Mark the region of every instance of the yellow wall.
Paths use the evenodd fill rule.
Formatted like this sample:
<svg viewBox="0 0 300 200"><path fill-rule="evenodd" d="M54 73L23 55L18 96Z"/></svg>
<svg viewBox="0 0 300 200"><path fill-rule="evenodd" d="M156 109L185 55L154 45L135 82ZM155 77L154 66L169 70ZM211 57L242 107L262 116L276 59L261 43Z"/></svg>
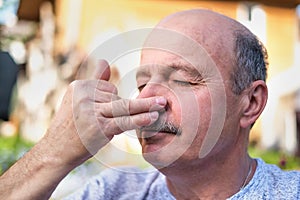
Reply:
<svg viewBox="0 0 300 200"><path fill-rule="evenodd" d="M236 18L236 12L238 4L233 2L209 1L188 1L146 0L117 0L113 1L107 0L57 0L56 8L57 12L58 32L58 43L61 48L68 45L67 43L69 35L66 33L70 22L78 24L78 36L76 44L84 50L100 35L110 30L117 32L127 31L139 28L149 27L153 27L160 19L169 14L177 11L201 7L211 9L222 13L232 18ZM295 10L268 6L262 6L267 14L267 40L266 44L269 54L270 65L269 74L270 77L279 73L293 64L294 56L294 44L296 40L296 23ZM74 11L76 15L80 15L79 20L67 19ZM81 11L73 10L75 2L80 2Z"/></svg>
<svg viewBox="0 0 300 200"><path fill-rule="evenodd" d="M293 64L294 58L294 46L297 38L296 37L297 27L295 11L294 9L288 9L272 7L263 7L267 14L267 47L269 55L269 60L270 64L269 71L269 76L270 78L288 68Z"/></svg>
<svg viewBox="0 0 300 200"><path fill-rule="evenodd" d="M282 72L286 70L294 64L294 47L297 40L296 34L297 30L296 18L294 9L281 8L275 7L270 7L264 6L263 8L267 15L267 22L266 26L267 36L266 46L268 53L269 57L268 80ZM261 127L262 125L259 119L252 130L250 137L251 140L260 140L261 132ZM274 123L272 120L266 123Z"/></svg>
<svg viewBox="0 0 300 200"><path fill-rule="evenodd" d="M142 0L118 0L114 1L104 0L101 1L97 0L90 0L88 1L82 1L82 14L81 12L82 19L80 27L80 34L78 44L81 48L85 49L99 33L113 28L122 32L138 28L153 27L160 19L169 14L177 11L200 7L209 8L223 13L232 17L235 17L235 13L236 3L211 2L191 1L178 1Z"/></svg>

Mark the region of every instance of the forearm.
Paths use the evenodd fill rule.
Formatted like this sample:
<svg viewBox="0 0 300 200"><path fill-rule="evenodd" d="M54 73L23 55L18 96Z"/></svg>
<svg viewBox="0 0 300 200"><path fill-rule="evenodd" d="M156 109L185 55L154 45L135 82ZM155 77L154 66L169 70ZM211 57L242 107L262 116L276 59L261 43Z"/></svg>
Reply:
<svg viewBox="0 0 300 200"><path fill-rule="evenodd" d="M0 177L0 189L1 199L22 199L26 200L41 199L49 199L52 193L58 184L75 166L65 164L59 157L60 156L56 157L55 153L48 152L52 150L46 148L50 146L47 146L43 140L35 146L16 163L5 173Z"/></svg>

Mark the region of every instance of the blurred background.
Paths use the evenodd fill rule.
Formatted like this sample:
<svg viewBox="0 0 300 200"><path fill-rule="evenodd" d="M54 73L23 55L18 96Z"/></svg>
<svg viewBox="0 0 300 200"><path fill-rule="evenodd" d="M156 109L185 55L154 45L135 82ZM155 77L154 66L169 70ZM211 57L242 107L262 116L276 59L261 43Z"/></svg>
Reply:
<svg viewBox="0 0 300 200"><path fill-rule="evenodd" d="M252 130L249 150L252 156L259 157L284 169L300 169L300 14L300 0L273 0L233 1L163 0L85 0L0 0L0 154L0 175L25 153L42 137L59 105L68 84L74 79L87 77L95 60L82 63L93 50L107 40L121 33L141 28L152 27L163 17L173 12L194 8L208 8L222 13L239 21L255 33L266 46L269 54L268 84L269 90L269 99L266 109ZM121 152L128 152L132 155L139 155L140 151L137 139L128 134L117 138L105 149L100 156L103 162L98 162L92 159L73 171L59 186L53 195L53 199L59 199L80 186L84 180L100 171L109 165L137 165L143 167L148 167L146 163L138 156L138 159ZM138 54L134 54L125 59L113 63L112 81L121 88L127 84L135 84L130 82L121 83L128 74L128 66L138 66ZM127 43L125 38L120 46Z"/></svg>

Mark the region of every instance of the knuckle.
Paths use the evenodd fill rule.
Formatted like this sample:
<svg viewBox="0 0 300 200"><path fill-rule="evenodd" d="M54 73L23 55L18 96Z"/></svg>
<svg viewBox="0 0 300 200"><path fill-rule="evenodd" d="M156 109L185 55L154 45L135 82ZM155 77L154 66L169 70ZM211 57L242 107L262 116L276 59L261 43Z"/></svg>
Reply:
<svg viewBox="0 0 300 200"><path fill-rule="evenodd" d="M110 99L110 101L116 101L121 99L118 95L114 94L111 94Z"/></svg>
<svg viewBox="0 0 300 200"><path fill-rule="evenodd" d="M150 99L144 99L145 101L145 103L149 109L153 106L153 99L152 98Z"/></svg>
<svg viewBox="0 0 300 200"><path fill-rule="evenodd" d="M122 116L120 117L119 117L116 124L118 128L122 131L125 131L131 129L132 125L132 122L130 117L126 116Z"/></svg>
<svg viewBox="0 0 300 200"><path fill-rule="evenodd" d="M118 90L116 86L112 84L111 83L112 87L112 93L117 95L118 94Z"/></svg>
<svg viewBox="0 0 300 200"><path fill-rule="evenodd" d="M76 88L81 87L84 83L84 81L80 80L75 80L73 81L68 85L72 88Z"/></svg>
<svg viewBox="0 0 300 200"><path fill-rule="evenodd" d="M110 122L112 121L104 117L98 117L98 121L100 125L102 132L104 133L108 130L110 130L113 126L112 122Z"/></svg>
<svg viewBox="0 0 300 200"><path fill-rule="evenodd" d="M100 104L96 104L95 106L96 112L97 112L99 116L107 117L111 116L111 114L109 110L110 110L107 105L106 103L102 103Z"/></svg>
<svg viewBox="0 0 300 200"><path fill-rule="evenodd" d="M77 85L79 81L77 80L72 81L69 85L69 86L73 88L73 87L77 87L75 86Z"/></svg>
<svg viewBox="0 0 300 200"><path fill-rule="evenodd" d="M134 109L134 105L135 101L132 99L131 99L127 101L127 108L129 112L133 110Z"/></svg>
<svg viewBox="0 0 300 200"><path fill-rule="evenodd" d="M103 80L94 80L94 81L96 85L96 87L97 87L101 90L103 90L109 92L113 94L118 94L118 90L116 86L113 84L107 81Z"/></svg>
<svg viewBox="0 0 300 200"><path fill-rule="evenodd" d="M126 116L122 116L120 122L121 122L120 127L120 128L127 129L127 127L130 127L132 123L131 118Z"/></svg>
<svg viewBox="0 0 300 200"><path fill-rule="evenodd" d="M148 125L152 122L151 119L148 114L143 114L135 118L134 123L138 126L143 126Z"/></svg>
<svg viewBox="0 0 300 200"><path fill-rule="evenodd" d="M116 116L121 116L125 115L125 116L129 115L129 101L125 99L121 99L117 101L113 101L111 105L112 107L111 106L113 116L118 117Z"/></svg>
<svg viewBox="0 0 300 200"><path fill-rule="evenodd" d="M123 106L124 111L127 111L129 113L130 108L132 101L132 100L123 99L122 103L123 102L122 108Z"/></svg>
<svg viewBox="0 0 300 200"><path fill-rule="evenodd" d="M113 135L113 134L117 134L124 131L123 130L121 127L122 127L121 122L120 122L114 118L111 119L107 120L106 120L105 124L104 128L105 127L103 131L106 133L107 132L108 132Z"/></svg>

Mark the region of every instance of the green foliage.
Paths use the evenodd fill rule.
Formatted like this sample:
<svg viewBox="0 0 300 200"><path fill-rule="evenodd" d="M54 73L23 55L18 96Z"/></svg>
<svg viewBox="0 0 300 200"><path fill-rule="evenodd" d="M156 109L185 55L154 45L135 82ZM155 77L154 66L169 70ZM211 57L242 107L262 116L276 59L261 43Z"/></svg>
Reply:
<svg viewBox="0 0 300 200"><path fill-rule="evenodd" d="M287 154L283 152L275 150L262 150L258 148L253 146L249 146L248 151L251 157L257 158L261 158L266 162L272 164L274 164L278 166L282 169L287 170L299 170L300 168L300 158L296 157L292 155Z"/></svg>
<svg viewBox="0 0 300 200"><path fill-rule="evenodd" d="M18 136L8 137L6 137L0 136L0 175L5 171L12 165L28 151L33 145L33 144L24 140Z"/></svg>

